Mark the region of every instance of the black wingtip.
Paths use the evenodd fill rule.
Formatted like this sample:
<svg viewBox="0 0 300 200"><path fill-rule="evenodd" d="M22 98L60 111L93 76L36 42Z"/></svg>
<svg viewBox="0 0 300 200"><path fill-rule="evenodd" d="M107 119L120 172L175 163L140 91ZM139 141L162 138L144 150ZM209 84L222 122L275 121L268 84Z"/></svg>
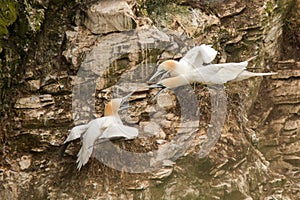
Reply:
<svg viewBox="0 0 300 200"><path fill-rule="evenodd" d="M65 142L67 143L62 144L59 150L58 161L61 161L63 156L66 149L70 143L71 142Z"/></svg>

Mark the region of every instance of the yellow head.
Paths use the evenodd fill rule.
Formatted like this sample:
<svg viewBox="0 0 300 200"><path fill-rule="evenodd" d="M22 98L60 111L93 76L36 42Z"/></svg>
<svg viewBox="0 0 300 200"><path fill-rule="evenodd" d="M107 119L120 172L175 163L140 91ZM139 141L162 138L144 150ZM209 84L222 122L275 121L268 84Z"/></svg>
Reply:
<svg viewBox="0 0 300 200"><path fill-rule="evenodd" d="M105 106L104 112L104 116L107 116L118 115L118 111L122 109L128 108L129 107L128 102L129 97L134 93L134 92L135 91L131 92L122 98L115 98L108 102Z"/></svg>
<svg viewBox="0 0 300 200"><path fill-rule="evenodd" d="M170 71L174 71L176 67L177 61L171 60L167 60L163 62L158 66L158 70L156 71L163 71L161 70Z"/></svg>
<svg viewBox="0 0 300 200"><path fill-rule="evenodd" d="M105 107L104 112L104 116L108 116L117 115L119 109L121 105L122 99L123 98L116 98L118 99L113 99L106 104Z"/></svg>
<svg viewBox="0 0 300 200"><path fill-rule="evenodd" d="M163 78L166 74L175 70L177 63L177 61L173 60L167 60L163 62L158 66L156 73L155 71L154 75L148 80L150 81L156 77L162 74L163 74L162 76Z"/></svg>

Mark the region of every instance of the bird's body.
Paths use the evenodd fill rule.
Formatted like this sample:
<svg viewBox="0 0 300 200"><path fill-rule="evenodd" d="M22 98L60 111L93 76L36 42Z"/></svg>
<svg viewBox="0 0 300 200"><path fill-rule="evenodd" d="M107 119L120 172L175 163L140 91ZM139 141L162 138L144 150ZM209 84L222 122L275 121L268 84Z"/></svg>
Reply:
<svg viewBox="0 0 300 200"><path fill-rule="evenodd" d="M186 79L187 79L191 82L199 82L201 83L210 85L215 84L223 84L227 82L235 80L242 72L246 70L248 64L247 60L243 62L237 63L231 63L213 64L207 65L200 68L198 68L189 73L184 75Z"/></svg>
<svg viewBox="0 0 300 200"><path fill-rule="evenodd" d="M205 67L198 68L193 71L189 73L184 75L190 82L199 82L201 83L210 85L215 84L223 84L228 82L239 81L253 77L258 76L262 76L278 74L273 72L267 73L256 73L248 71L247 70L248 61L243 61L245 62L234 63L230 63L212 64L204 66Z"/></svg>
<svg viewBox="0 0 300 200"><path fill-rule="evenodd" d="M150 81L156 77L162 74L163 74L160 79L161 80L169 73L171 77L188 73L195 69L195 68L202 67L204 63L205 64L212 62L216 56L217 52L212 47L208 45L202 44L202 45L194 47L188 51L186 55L178 61L172 60L167 60L163 62L158 66L157 70L151 78L149 79Z"/></svg>
<svg viewBox="0 0 300 200"><path fill-rule="evenodd" d="M82 139L82 146L77 156L78 170L80 170L82 166L86 164L92 154L95 142L99 140L104 140L120 138L127 139L132 139L138 136L138 131L136 128L123 125L123 124L118 114L118 110L125 99L118 98L120 99L113 99L108 103L106 104L104 112L104 117L98 118L91 121L88 124L76 126L72 128L70 133L66 140L65 140L64 144L68 144L71 141L80 138ZM128 96L125 97L128 98Z"/></svg>

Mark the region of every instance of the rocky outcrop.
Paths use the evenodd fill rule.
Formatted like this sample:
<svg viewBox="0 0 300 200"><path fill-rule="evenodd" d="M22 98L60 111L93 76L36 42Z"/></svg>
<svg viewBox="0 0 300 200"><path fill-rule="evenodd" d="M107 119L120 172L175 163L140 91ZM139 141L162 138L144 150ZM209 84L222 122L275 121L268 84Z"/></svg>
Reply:
<svg viewBox="0 0 300 200"><path fill-rule="evenodd" d="M104 34L118 31L122 31L131 30L135 25L134 19L134 15L130 7L126 1L110 1L102 1L89 7L87 11L86 10L86 15L83 22L86 27L94 34Z"/></svg>
<svg viewBox="0 0 300 200"><path fill-rule="evenodd" d="M285 60L277 62L276 67L280 73L276 76L267 84L263 88L261 92L265 93L267 96L266 101L262 101L260 97L255 104L250 119L250 126L255 132L255 144L260 152L261 151L270 164L270 168L275 172L284 176L284 178L291 190L294 197L299 197L299 177L296 172L299 171L299 129L300 125L299 110L300 97L299 90L300 83L297 71L299 70L299 63L294 60ZM278 185L278 197L284 199L283 196L284 190L280 189L283 185Z"/></svg>
<svg viewBox="0 0 300 200"><path fill-rule="evenodd" d="M299 195L299 81L299 61L294 59L279 60L285 21L287 12L295 2L291 0L281 1L268 0L251 2L245 1L213 1L206 3L195 1L161 1L159 6L155 1L118 1L91 1L71 2L63 9L53 3L34 2L42 7L45 18L42 31L33 33L38 35L36 49L30 46L22 70L18 71L20 79L10 78L15 96L5 120L5 134L1 132L2 147L0 167L0 196L7 199L206 199L297 199ZM168 59L180 59L190 47L202 43L209 43L219 51L216 62L242 61L257 54L257 59L248 66L255 71L279 71L278 75L268 78L255 78L221 87L208 88L200 85L194 85L164 92L154 100L151 100L158 90L148 88L147 81L159 62ZM76 171L76 155L80 146L79 140L69 146L62 161L57 161L59 147L67 136L68 130L76 124L81 124L103 115L103 106L110 98L122 96L132 91L136 91L130 99L131 108L120 113L123 123L139 128L139 137L131 141L115 141L95 145L95 155L80 172ZM39 21L31 18L31 22Z"/></svg>

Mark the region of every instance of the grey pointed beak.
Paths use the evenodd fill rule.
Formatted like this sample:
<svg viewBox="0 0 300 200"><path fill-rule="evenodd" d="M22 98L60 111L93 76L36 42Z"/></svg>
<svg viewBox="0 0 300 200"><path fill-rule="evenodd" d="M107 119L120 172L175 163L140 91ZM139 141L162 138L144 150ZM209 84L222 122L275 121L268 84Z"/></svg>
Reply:
<svg viewBox="0 0 300 200"><path fill-rule="evenodd" d="M160 87L160 90L149 100L152 101L154 100L158 97L156 96L160 96L158 95L166 89L162 87Z"/></svg>
<svg viewBox="0 0 300 200"><path fill-rule="evenodd" d="M129 101L130 96L136 91L133 91L131 92L122 98L121 104L119 110L123 110L129 108L130 108Z"/></svg>
<svg viewBox="0 0 300 200"><path fill-rule="evenodd" d="M127 109L131 107L128 103L126 104L124 104L120 106L119 111Z"/></svg>
<svg viewBox="0 0 300 200"><path fill-rule="evenodd" d="M160 90L149 100L152 101L155 99L156 99L156 98L162 91L166 89L166 86L162 85L164 84L156 83L158 84L153 84L148 87L151 88L159 88Z"/></svg>
<svg viewBox="0 0 300 200"><path fill-rule="evenodd" d="M149 80L150 81L151 81L158 76L165 73L165 72L161 70L162 71L156 71Z"/></svg>

